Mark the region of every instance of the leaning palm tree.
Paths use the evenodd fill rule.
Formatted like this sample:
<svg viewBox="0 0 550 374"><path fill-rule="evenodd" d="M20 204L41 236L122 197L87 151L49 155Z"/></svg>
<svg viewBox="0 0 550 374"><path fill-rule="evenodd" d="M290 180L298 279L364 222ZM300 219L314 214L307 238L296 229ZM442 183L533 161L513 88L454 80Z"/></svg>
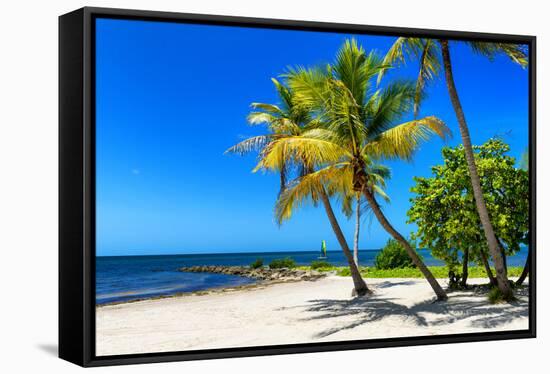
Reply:
<svg viewBox="0 0 550 374"><path fill-rule="evenodd" d="M368 204L363 204L364 201L360 193L354 192L352 196L347 196L342 206L345 207L344 212L349 219L353 213L355 216L355 227L354 234L353 255L355 263L359 266L359 245L361 226L361 218L365 211L368 211ZM380 183L381 187L385 187L385 182L390 176L390 170L388 167L381 165L371 165L367 171L368 174L374 174L380 176ZM387 195L379 193L388 203L390 198ZM353 202L355 205L355 210L350 209ZM371 163L367 162L364 164L368 165Z"/></svg>
<svg viewBox="0 0 550 374"><path fill-rule="evenodd" d="M243 154L253 151L259 151L261 157L273 141L301 135L305 131L316 127L317 121L312 119L306 107L294 105L292 91L275 79L272 79L281 102L280 106L270 104L258 103L251 104L254 110L248 117L250 125L266 124L269 130L268 134L249 138L228 149L225 153L234 153ZM310 195L316 203L321 200L331 225L343 252L348 260L350 271L354 285L354 293L359 296L365 295L369 290L361 275L358 267L353 260L348 244L331 205L329 195L323 185L319 185L315 192ZM284 148L280 148L278 152L271 152L270 156L278 160L276 167L272 168L280 174L280 189L279 196L283 196L287 188L287 177L292 168L300 178L313 172L313 165L309 163L307 159L295 157L284 150ZM330 195L334 194L333 190Z"/></svg>
<svg viewBox="0 0 550 374"><path fill-rule="evenodd" d="M410 159L420 143L435 134L445 138L450 132L442 121L432 116L397 124L413 107L415 92L414 82L394 81L382 89L374 90L372 79L387 67L375 53L366 54L355 40L348 40L338 52L335 63L325 67L292 69L287 75L289 87L294 91L296 105L307 108L315 117L319 126L303 132L301 135L275 139L265 148L257 168L278 169L282 162L278 156L283 150L291 157L307 160L308 164L316 166L317 170L296 181L297 186L315 178L322 184L328 184L332 180L338 180L340 173L350 176L348 188L363 196L382 227L404 247L414 263L424 275L440 301L447 298L446 294L432 274L409 243L389 222L376 198L375 183L365 171L365 157L372 159Z"/></svg>
<svg viewBox="0 0 550 374"><path fill-rule="evenodd" d="M386 55L384 62L388 64L393 64L397 62L404 63L406 59L418 60L420 66L416 86L416 96L414 112L418 114L418 105L427 81L431 80L440 73L442 64L444 72L448 91L458 122L464 148L477 209L491 255L495 265L497 284L505 299L512 297L512 289L508 280L506 266L489 215L481 187L480 178L475 163L469 130L455 84L452 70L452 66L448 40L444 39L437 40L424 38L408 38L402 37L397 39ZM523 46L516 44L468 41L467 44L477 53L492 59L499 54L503 54L507 56L514 62L524 67L528 64L527 54Z"/></svg>
<svg viewBox="0 0 550 374"><path fill-rule="evenodd" d="M360 228L361 213L369 208L361 205L362 200L361 195L352 189L353 175L347 170L338 170L332 173L318 172L313 172L297 179L290 183L287 189L280 195L276 205L276 219L279 224L291 217L294 211L308 200L317 203L316 198L323 193L340 198L342 202L342 211L349 219L355 212L355 224L353 258L354 263L359 267L358 254L358 247ZM373 192L387 202L391 201L384 190L386 184L386 180L390 177L390 170L386 166L375 164L365 155L364 160L365 172L373 183L372 188ZM352 207L355 202L355 209Z"/></svg>

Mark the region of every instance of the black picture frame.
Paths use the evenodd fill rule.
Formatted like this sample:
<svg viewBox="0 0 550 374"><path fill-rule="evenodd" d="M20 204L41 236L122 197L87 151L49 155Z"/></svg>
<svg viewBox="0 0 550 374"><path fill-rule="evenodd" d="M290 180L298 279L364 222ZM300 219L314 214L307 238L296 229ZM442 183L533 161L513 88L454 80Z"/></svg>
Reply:
<svg viewBox="0 0 550 374"><path fill-rule="evenodd" d="M97 366L282 354L435 344L526 338L536 338L536 36L527 36L390 27L237 17L119 9L85 7L59 17L59 357L81 366ZM137 20L281 29L306 30L393 36L417 36L458 40L474 40L522 43L529 46L529 161L530 193L530 246L531 250L529 304L529 329L518 331L394 338L325 343L317 343L202 350L193 351L105 356L95 355L95 197L95 127L94 21L97 17Z"/></svg>

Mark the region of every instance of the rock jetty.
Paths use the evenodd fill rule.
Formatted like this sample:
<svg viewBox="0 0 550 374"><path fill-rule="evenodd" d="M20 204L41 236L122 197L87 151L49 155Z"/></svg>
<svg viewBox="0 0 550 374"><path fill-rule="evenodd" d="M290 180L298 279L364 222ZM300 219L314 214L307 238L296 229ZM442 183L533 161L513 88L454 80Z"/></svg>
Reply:
<svg viewBox="0 0 550 374"><path fill-rule="evenodd" d="M272 269L267 267L257 268L251 268L247 266L201 266L183 267L179 269L179 271L196 273L201 272L225 274L254 278L264 281L313 281L325 277L327 274L311 270L303 270L287 268Z"/></svg>

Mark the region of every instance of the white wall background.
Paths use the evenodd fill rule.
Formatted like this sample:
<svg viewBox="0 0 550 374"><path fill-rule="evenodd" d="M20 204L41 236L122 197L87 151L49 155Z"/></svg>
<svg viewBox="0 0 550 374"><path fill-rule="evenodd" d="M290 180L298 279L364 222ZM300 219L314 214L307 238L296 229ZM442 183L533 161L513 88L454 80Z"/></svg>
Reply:
<svg viewBox="0 0 550 374"><path fill-rule="evenodd" d="M550 348L548 288L550 277L544 270L550 265L546 246L548 222L550 180L547 173L550 155L546 147L550 140L549 96L550 29L545 1L540 0L508 1L488 1L394 0L390 1L256 0L177 0L37 1L12 1L2 2L0 17L0 350L0 371L5 373L24 372L49 372L64 373L76 371L77 367L56 358L57 332L57 30L57 16L85 5L304 20L537 35L538 39L538 191L538 314L539 338L531 340L460 344L267 357L119 367L95 369L96 373L188 372L215 373L283 373L304 372L327 373L359 372L368 373L400 372L407 373L479 372L487 373L499 369L506 373L544 370Z"/></svg>

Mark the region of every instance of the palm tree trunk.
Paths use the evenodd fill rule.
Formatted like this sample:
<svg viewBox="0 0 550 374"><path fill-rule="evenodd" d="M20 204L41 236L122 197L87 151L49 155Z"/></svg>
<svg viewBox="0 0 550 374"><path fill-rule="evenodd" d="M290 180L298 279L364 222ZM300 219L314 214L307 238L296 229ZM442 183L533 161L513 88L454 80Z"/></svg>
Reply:
<svg viewBox="0 0 550 374"><path fill-rule="evenodd" d="M530 268L531 256L531 250L529 247L528 251L528 255L522 273L516 282L516 286L521 286L525 280L529 273Z"/></svg>
<svg viewBox="0 0 550 374"><path fill-rule="evenodd" d="M354 293L358 296L362 296L370 292L365 282L362 277L358 268L355 262L352 254L331 206L330 201L323 188L320 193L321 199L333 230L344 254L348 262L354 285Z"/></svg>
<svg viewBox="0 0 550 374"><path fill-rule="evenodd" d="M283 162L282 166L279 172L280 180L280 186L279 195L281 195L284 191L286 189L287 175L287 167L286 162Z"/></svg>
<svg viewBox="0 0 550 374"><path fill-rule="evenodd" d="M497 240L499 247L500 252L503 259L504 267L506 269L506 273L508 269L507 265L507 261L505 248L502 242L498 237Z"/></svg>
<svg viewBox="0 0 550 374"><path fill-rule="evenodd" d="M492 224L490 220L486 204L482 192L480 180L475 162L469 131L455 85L453 76L449 49L447 40L440 40L444 67L447 86L449 94L458 122L464 148L477 209L482 224L489 249L491 255L495 266L497 283L498 287L502 293L504 299L509 299L512 295L512 291L507 276L507 272L499 248Z"/></svg>
<svg viewBox="0 0 550 374"><path fill-rule="evenodd" d="M356 200L357 201L356 210L356 221L355 225L354 244L353 254L355 265L359 266L358 252L359 244L360 224L360 220L361 214L360 209L361 205L360 197L359 193Z"/></svg>
<svg viewBox="0 0 550 374"><path fill-rule="evenodd" d="M461 284L464 288L466 286L468 277L468 270L469 254L469 250L467 247L464 251L463 257L462 270L462 275Z"/></svg>
<svg viewBox="0 0 550 374"><path fill-rule="evenodd" d="M492 286L496 286L497 284L497 282L493 274L490 266L488 260L483 251L480 251L480 256L486 272Z"/></svg>
<svg viewBox="0 0 550 374"><path fill-rule="evenodd" d="M412 261L422 273L429 283L436 295L438 300L446 300L447 296L445 292L441 287L431 272L426 266L409 243L389 222L383 213L373 194L364 188L363 193L376 217L384 229L404 247Z"/></svg>

